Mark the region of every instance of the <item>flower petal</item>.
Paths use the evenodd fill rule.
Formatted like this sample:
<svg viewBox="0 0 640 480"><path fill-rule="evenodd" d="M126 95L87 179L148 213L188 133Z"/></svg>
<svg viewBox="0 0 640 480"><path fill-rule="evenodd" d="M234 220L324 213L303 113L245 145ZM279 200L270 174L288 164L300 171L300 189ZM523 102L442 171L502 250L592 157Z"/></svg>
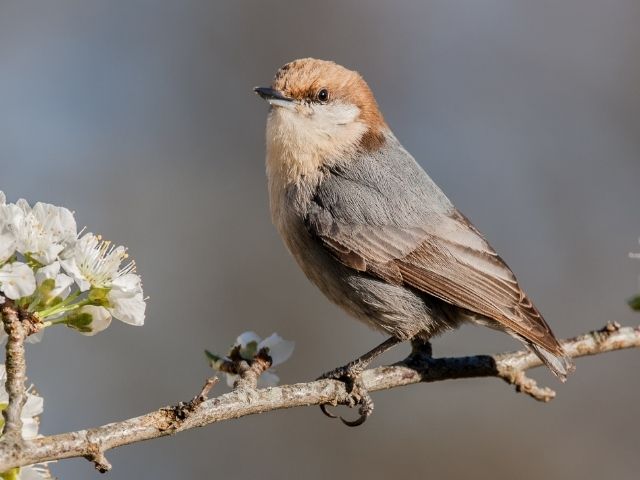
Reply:
<svg viewBox="0 0 640 480"><path fill-rule="evenodd" d="M45 203L37 203L32 209L23 198L14 204L2 205L1 221L4 225L0 233L8 231L15 237L15 249L24 255L28 255L42 264L47 265L55 261L60 253L70 244L75 243L75 238L77 234L75 221L72 214L68 209Z"/></svg>
<svg viewBox="0 0 640 480"><path fill-rule="evenodd" d="M110 304L109 310L114 317L130 325L140 326L144 324L145 317L146 303L143 297L142 292L138 292L133 295L127 294L120 290L114 288L107 294L107 298Z"/></svg>
<svg viewBox="0 0 640 480"><path fill-rule="evenodd" d="M20 262L14 262L5 265L0 268L0 288L3 292L5 296L11 299L18 299L33 294L36 288L36 281L32 270L27 264Z"/></svg>
<svg viewBox="0 0 640 480"><path fill-rule="evenodd" d="M37 270L35 274L36 281L38 288L38 292L44 301L48 301L57 297L64 300L70 293L74 280L70 277L64 274L59 273L60 269L60 262L56 261ZM49 281L54 279L53 285L43 285L45 281Z"/></svg>
<svg viewBox="0 0 640 480"><path fill-rule="evenodd" d="M21 413L21 416L23 419L37 416L43 413L43 405L44 399L38 395L31 393L27 393L27 400L25 404Z"/></svg>
<svg viewBox="0 0 640 480"><path fill-rule="evenodd" d="M35 464L37 465L32 465L21 467L20 466L19 477L20 480L49 480L53 479L49 470L46 464Z"/></svg>
<svg viewBox="0 0 640 480"><path fill-rule="evenodd" d="M139 275L130 273L128 274L122 275L113 280L112 285L112 289L117 289L125 293L130 294L134 294L142 291L142 286L141 279Z"/></svg>
<svg viewBox="0 0 640 480"><path fill-rule="evenodd" d="M91 286L89 281L83 274L80 270L77 263L75 258L71 258L65 259L60 261L62 268L74 279L78 286L81 292L87 291Z"/></svg>
<svg viewBox="0 0 640 480"><path fill-rule="evenodd" d="M21 253L28 253L36 260L42 264L46 265L52 262L57 258L59 253L64 249L64 246L60 244L52 244L48 245L42 245L38 251L25 251Z"/></svg>
<svg viewBox="0 0 640 480"><path fill-rule="evenodd" d="M22 435L24 439L29 440L35 438L38 434L38 427L39 425L37 420L33 418L23 418L22 420L23 424L22 429Z"/></svg>
<svg viewBox="0 0 640 480"><path fill-rule="evenodd" d="M35 277L37 285L40 286L45 280L50 279L55 279L58 274L60 270L60 262L56 261L52 263L37 270L35 274Z"/></svg>
<svg viewBox="0 0 640 480"><path fill-rule="evenodd" d="M246 348L247 344L254 342L258 345L262 339L255 332L251 331L247 331L238 336L234 345L239 345L242 349Z"/></svg>
<svg viewBox="0 0 640 480"><path fill-rule="evenodd" d="M68 326L77 330L82 334L88 336L92 336L106 329L110 324L112 320L112 316L106 308L92 305L81 307L81 308L69 314Z"/></svg>
<svg viewBox="0 0 640 480"><path fill-rule="evenodd" d="M258 344L258 351L262 348L269 348L269 355L272 360L272 366L278 365L286 361L292 354L295 346L295 342L285 340L276 333L274 333Z"/></svg>
<svg viewBox="0 0 640 480"><path fill-rule="evenodd" d="M44 227L56 243L64 244L75 241L77 234L77 227L75 219L72 212L66 208L42 202L38 202L34 206L32 210L33 215L40 225Z"/></svg>
<svg viewBox="0 0 640 480"><path fill-rule="evenodd" d="M52 290L51 295L64 299L68 297L71 291L71 288L75 281L70 277L64 274L57 274L55 282L55 288Z"/></svg>
<svg viewBox="0 0 640 480"><path fill-rule="evenodd" d="M16 243L15 238L12 233L5 229L0 220L0 264L4 262L10 258L15 252L15 247Z"/></svg>

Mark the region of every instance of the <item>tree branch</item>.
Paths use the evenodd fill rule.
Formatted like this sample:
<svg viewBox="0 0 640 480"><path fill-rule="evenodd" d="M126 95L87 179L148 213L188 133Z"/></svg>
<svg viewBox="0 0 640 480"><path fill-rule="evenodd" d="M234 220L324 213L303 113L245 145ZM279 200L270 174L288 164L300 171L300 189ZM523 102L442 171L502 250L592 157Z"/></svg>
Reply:
<svg viewBox="0 0 640 480"><path fill-rule="evenodd" d="M7 299L0 310L4 329L8 336L6 348L6 379L5 388L8 394L8 406L3 410L4 426L2 434L5 441L22 442L22 428L21 411L27 399L25 383L26 379L26 368L24 343L28 333L28 329L23 323L12 301Z"/></svg>
<svg viewBox="0 0 640 480"><path fill-rule="evenodd" d="M95 462L100 470L110 467L104 456L105 451L117 447L223 421L280 409L323 404L342 404L348 402L348 394L343 383L335 380L321 380L265 389L242 386L231 392L209 400L204 399L212 383L208 381L202 392L189 403L160 409L145 415L91 429L43 437L23 442L20 446L4 440L0 442L0 472L19 466L60 459L83 456ZM538 387L535 382L525 376L524 371L542 365L534 354L524 351L492 355L485 355L451 358L431 358L429 347L416 345L412 353L407 359L396 364L368 370L363 373L363 384L370 392L423 382L432 382L451 379L482 377L498 377L539 401L549 401L556 394L548 388ZM605 328L562 342L571 358L640 346L640 327L621 327L616 324L608 324Z"/></svg>

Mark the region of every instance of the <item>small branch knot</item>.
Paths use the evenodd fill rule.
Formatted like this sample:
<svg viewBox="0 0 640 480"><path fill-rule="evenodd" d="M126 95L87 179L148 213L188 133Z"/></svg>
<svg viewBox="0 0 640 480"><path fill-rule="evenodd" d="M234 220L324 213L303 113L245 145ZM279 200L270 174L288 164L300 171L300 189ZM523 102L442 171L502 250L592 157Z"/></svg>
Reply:
<svg viewBox="0 0 640 480"><path fill-rule="evenodd" d="M610 321L600 330L604 332L613 333L619 331L621 327L621 324L617 322L613 321L614 322Z"/></svg>
<svg viewBox="0 0 640 480"><path fill-rule="evenodd" d="M94 463L95 469L101 473L105 473L111 470L112 466L104 454L104 451L100 448L98 444L91 442L88 446L88 453L84 457L88 460Z"/></svg>
<svg viewBox="0 0 640 480"><path fill-rule="evenodd" d="M164 411L171 418L168 424L161 427L160 430L167 430L177 428L179 424L185 421L191 414L197 410L200 405L206 401L211 390L220 380L216 377L208 378L200 391L190 402L179 402L176 406L165 408Z"/></svg>
<svg viewBox="0 0 640 480"><path fill-rule="evenodd" d="M524 393L539 401L548 402L554 399L556 395L555 391L547 387L540 387L534 379L527 377L524 371L515 372L512 382L515 386L516 391L520 393Z"/></svg>
<svg viewBox="0 0 640 480"><path fill-rule="evenodd" d="M598 330L591 332L593 338L596 343L600 344L604 342L613 334L620 330L621 326L618 322L609 321L605 326Z"/></svg>

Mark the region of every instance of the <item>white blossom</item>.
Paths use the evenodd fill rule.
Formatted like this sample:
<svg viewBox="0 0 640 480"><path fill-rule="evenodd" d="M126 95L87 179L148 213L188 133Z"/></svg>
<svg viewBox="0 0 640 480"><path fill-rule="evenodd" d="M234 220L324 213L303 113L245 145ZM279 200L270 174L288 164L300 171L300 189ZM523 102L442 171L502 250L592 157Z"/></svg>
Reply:
<svg viewBox="0 0 640 480"><path fill-rule="evenodd" d="M53 280L53 287L49 290L41 293L47 297L43 300L48 300L52 298L56 298L63 299L67 298L71 291L74 282L73 278L60 272L60 261L56 261L51 264L43 267L36 271L35 276L37 287L41 290L46 280Z"/></svg>
<svg viewBox="0 0 640 480"><path fill-rule="evenodd" d="M27 264L20 262L13 262L3 265L0 269L0 288L6 297L15 300L33 294L36 288L36 280L32 269Z"/></svg>
<svg viewBox="0 0 640 480"><path fill-rule="evenodd" d="M123 261L127 258L126 249L122 246L116 246L91 233L87 233L78 240L69 258L62 260L61 264L65 271L74 278L81 291L86 291L92 288L106 290L106 307L114 317L126 323L138 326L144 324L146 304L143 295L141 280L135 272L135 263L131 261L122 266Z"/></svg>
<svg viewBox="0 0 640 480"><path fill-rule="evenodd" d="M129 273L121 276L114 280L107 296L109 305L107 307L114 317L122 321L131 325L140 326L144 324L146 305L143 295L141 280L138 275Z"/></svg>
<svg viewBox="0 0 640 480"><path fill-rule="evenodd" d="M107 328L113 317L131 325L144 325L146 302L143 293L141 279L135 272L134 261L125 262L128 256L125 247L115 245L90 232L78 238L76 223L72 212L65 208L38 202L31 208L26 200L20 199L14 204L7 204L5 195L0 190L0 303L4 303L6 298L18 301L17 305L35 315L43 321L43 329L53 325L66 324L88 335L92 335ZM42 330L36 334L29 336L28 341L37 341L42 334ZM0 342L4 333L0 328Z"/></svg>
<svg viewBox="0 0 640 480"><path fill-rule="evenodd" d="M74 244L77 236L77 229L75 220L72 213L66 208L40 202L31 208L26 200L20 199L14 204L7 204L0 207L3 211L2 216L7 228L12 234L15 239L15 249L20 253L30 257L44 265L54 262L62 251Z"/></svg>
<svg viewBox="0 0 640 480"><path fill-rule="evenodd" d="M120 276L127 274L135 270L135 263L131 262L121 268L121 264L127 257L126 249L122 246L116 246L108 241L103 241L101 236L97 236L92 233L86 233L76 243L68 258L62 260L61 265L68 274L72 276L82 291L88 291L91 287L102 288L110 288L114 280Z"/></svg>
<svg viewBox="0 0 640 480"><path fill-rule="evenodd" d="M37 395L31 393L27 393L27 400L22 410L21 417L23 422L22 433L24 439L32 439L37 436L39 424L38 416L42 414L43 410L43 398Z"/></svg>
<svg viewBox="0 0 640 480"><path fill-rule="evenodd" d="M255 332L249 331L238 336L232 348L239 346L239 350L240 356L246 360L252 360L259 351L265 348L272 361L271 367L260 376L258 380L258 387L262 388L275 386L279 383L279 378L274 372L274 367L283 363L292 355L295 346L295 342L285 340L276 333L262 340ZM239 375L226 373L226 378L228 386L233 386Z"/></svg>

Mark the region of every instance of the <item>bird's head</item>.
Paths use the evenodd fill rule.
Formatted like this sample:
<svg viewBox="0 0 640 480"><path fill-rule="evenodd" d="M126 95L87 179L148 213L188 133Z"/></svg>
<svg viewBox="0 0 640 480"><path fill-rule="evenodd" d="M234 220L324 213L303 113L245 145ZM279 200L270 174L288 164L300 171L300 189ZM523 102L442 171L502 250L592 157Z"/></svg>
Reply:
<svg viewBox="0 0 640 480"><path fill-rule="evenodd" d="M307 58L289 62L278 70L271 87L258 87L253 90L271 105L267 128L267 146L281 155L297 155L301 158L308 154L314 153L321 163L332 158L360 150L375 150L384 143L385 122L370 88L359 74L330 61Z"/></svg>

